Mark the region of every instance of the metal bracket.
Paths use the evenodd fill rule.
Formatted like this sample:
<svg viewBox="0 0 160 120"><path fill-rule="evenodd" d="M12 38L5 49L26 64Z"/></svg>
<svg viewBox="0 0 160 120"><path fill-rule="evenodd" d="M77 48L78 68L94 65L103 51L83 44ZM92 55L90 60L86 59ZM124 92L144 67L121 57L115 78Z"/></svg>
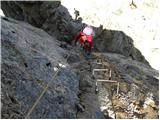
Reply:
<svg viewBox="0 0 160 120"><path fill-rule="evenodd" d="M110 69L93 69L92 75L94 76L95 71L108 71Z"/></svg>
<svg viewBox="0 0 160 120"><path fill-rule="evenodd" d="M117 81L104 79L97 79L97 82L106 82L117 83Z"/></svg>

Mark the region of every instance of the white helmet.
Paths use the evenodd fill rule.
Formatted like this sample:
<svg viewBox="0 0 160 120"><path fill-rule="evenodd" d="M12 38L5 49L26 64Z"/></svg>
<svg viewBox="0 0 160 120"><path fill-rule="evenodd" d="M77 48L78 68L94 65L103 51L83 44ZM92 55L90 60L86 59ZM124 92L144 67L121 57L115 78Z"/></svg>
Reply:
<svg viewBox="0 0 160 120"><path fill-rule="evenodd" d="M83 33L85 33L87 35L92 35L93 34L93 30L91 26L87 26L83 29Z"/></svg>

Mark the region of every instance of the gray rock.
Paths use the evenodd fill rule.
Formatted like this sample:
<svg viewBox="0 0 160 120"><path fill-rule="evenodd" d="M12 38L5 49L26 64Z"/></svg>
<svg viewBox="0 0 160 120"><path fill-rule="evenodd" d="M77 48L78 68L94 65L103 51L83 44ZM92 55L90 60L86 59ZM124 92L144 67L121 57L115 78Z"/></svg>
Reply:
<svg viewBox="0 0 160 120"><path fill-rule="evenodd" d="M25 2L20 1L16 2L12 1L6 2L7 1L2 1L2 9L5 15L9 17L11 17L15 19L25 21L33 25L34 26L39 27L43 29L51 35L55 37L59 40L61 41L65 41L69 43L73 40L76 34L82 29L85 24L81 22L83 21L73 20L70 14L69 13L67 8L61 5L61 2L57 1L53 1ZM94 43L95 48L97 48L102 52L110 52L119 53L126 56L126 57L130 57L134 60L137 60L146 64L149 65L147 61L138 49L134 47L132 38L131 38L121 31L108 30L104 29L102 25L98 28L97 28L93 26L95 31L95 36L96 34L93 45Z"/></svg>
<svg viewBox="0 0 160 120"><path fill-rule="evenodd" d="M108 30L104 29L103 31L103 29L99 27L100 28L95 29L96 33L96 38L94 40L95 46L102 52L106 52L104 53L108 52L121 54L127 57L131 57L134 61L135 60L145 63L147 65L149 65L148 61L146 60L139 50L135 47L134 46L132 38L131 38L124 33L125 32L120 31Z"/></svg>
<svg viewBox="0 0 160 120"><path fill-rule="evenodd" d="M88 87L89 88L93 86L92 80L91 77L85 73L81 73L84 74L86 74L80 81L80 87L82 88L85 87L83 88Z"/></svg>
<svg viewBox="0 0 160 120"><path fill-rule="evenodd" d="M63 57L63 54L68 52L59 47L56 39L50 36L45 32L41 29L35 28L30 25L29 24L14 20L10 18L1 17L2 28L1 34L2 52L2 63L1 61L2 68L2 82L2 118L9 118L11 119L24 118L46 86L51 80L51 82L48 89L31 114L28 118L38 118L36 119L45 118L76 118L76 107L75 107L78 102L78 97L77 97L79 90L79 80L75 73L71 69ZM59 63L63 63L66 67L61 70L56 78L53 77L56 72L55 69Z"/></svg>
<svg viewBox="0 0 160 120"><path fill-rule="evenodd" d="M60 1L40 1L36 2L30 1L23 1L25 2L19 1L3 1L2 4L2 9L7 17L11 17L15 19L27 22L34 26L41 28L48 32L51 35L58 38L60 40L61 40L71 41L77 32L82 27L82 23L81 22L73 21L73 20L68 11L64 6L62 6ZM66 40L66 36L67 36L67 40Z"/></svg>
<svg viewBox="0 0 160 120"><path fill-rule="evenodd" d="M7 18L2 18L2 118L24 118L26 114L46 85L51 80L53 80L44 96L31 115L30 118L105 118L99 107L103 104L107 102L106 97L110 93L104 88L100 97L102 101L98 102L98 99L94 92L95 81L90 81L92 80L91 76L87 76L91 70L91 67L87 63L80 59L79 51L74 51L68 61L69 63L73 63L72 68L65 62L66 54L69 49L62 50L59 46L59 42L57 42L56 38L60 41L64 41L70 43L76 33L81 30L84 24L80 21L72 19L67 9L58 2L53 1L41 2L43 1L35 2L34 1L26 2L2 1L2 9L5 15L12 18L30 23L32 25ZM126 85L124 89L120 87L120 92L124 92L127 96L130 92L134 91L135 95L130 97L133 99L144 99L141 94L151 92L154 94L156 101L159 101L158 80L158 71L152 69L139 50L134 47L132 39L121 31L107 30L103 29L103 25L98 28L94 27L96 35L94 39L94 47L97 48L101 52L105 53L105 55L116 67L122 77L123 81ZM81 97L81 101L89 109L81 113L77 113L76 107L79 102L77 95L79 92L79 86L82 93ZM59 73L56 79L52 78L56 71L58 64L63 62L66 67ZM78 76L73 72L76 65L79 66L76 68ZM31 25L44 29L43 30L31 27ZM111 85L104 85L103 87L112 87ZM52 36L50 36L42 30L47 32ZM114 86L113 91L114 93L116 89ZM139 87L135 89L133 85ZM39 52L35 51L36 48ZM107 105L102 106L106 107Z"/></svg>
<svg viewBox="0 0 160 120"><path fill-rule="evenodd" d="M135 60L133 60L122 55L113 53L105 53L105 55L111 62L116 68L118 70L122 77L125 81L126 82L131 84L131 83L135 84L143 91L145 91L145 93L150 92L152 92L156 98L156 100L159 100L158 93L159 95L158 86L159 88L158 79L158 75L159 77L158 71L154 69L143 63L139 62Z"/></svg>

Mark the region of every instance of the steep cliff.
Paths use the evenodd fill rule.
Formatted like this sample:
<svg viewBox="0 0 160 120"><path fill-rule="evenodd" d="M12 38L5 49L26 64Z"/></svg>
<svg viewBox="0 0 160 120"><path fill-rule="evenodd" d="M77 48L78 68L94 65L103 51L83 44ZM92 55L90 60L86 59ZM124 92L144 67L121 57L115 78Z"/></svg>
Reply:
<svg viewBox="0 0 160 120"><path fill-rule="evenodd" d="M40 29L33 27L27 23L25 23L8 18L2 18L1 21L2 26L1 37L1 46L2 59L1 66L2 68L1 73L2 77L1 81L2 89L2 98L1 96L2 104L2 118L25 118L27 114L44 89L49 82L49 89L47 89L44 95L30 116L30 118L76 118L76 104L78 104L79 80L79 79L66 62L64 57L68 54L65 50L61 49L58 45L59 45L55 38L51 37L47 33ZM59 68L59 64L66 65L54 79L54 76Z"/></svg>
<svg viewBox="0 0 160 120"><path fill-rule="evenodd" d="M95 118L117 118L121 119L142 118L152 118L157 119L159 116L159 89L158 71L152 68L139 50L134 45L134 40L124 32L119 30L111 30L107 29L102 25L98 27L96 26L92 26L95 32L94 41L94 47L93 52L90 58L86 58L83 52L78 47L74 47L70 45L75 35L86 23L82 23L82 19L72 19L66 7L62 6L60 2L50 1L27 1L23 2L19 1L2 1L2 10L7 17L1 17L1 51L2 55L1 70L2 77L1 81L2 89L2 115L1 113L2 118L42 118L46 119L67 118ZM97 68L103 69L105 68L112 71L111 76L106 78L107 79L119 82L119 88L114 84L102 82L98 83L93 75L93 70ZM97 64L97 60L101 60L108 64L100 66ZM103 77L107 73L101 74L98 77ZM98 92L95 91L97 86L99 90Z"/></svg>
<svg viewBox="0 0 160 120"><path fill-rule="evenodd" d="M8 2L4 1L6 2L2 2L2 11L3 9L5 15L9 17L11 17L15 19L25 21L33 25L34 26L42 28L52 36L56 37L58 40L63 41L71 42L78 31L80 31L85 24L86 23L82 23L83 18L76 20L73 19L68 11L69 10L58 2L51 2L53 1L45 2L24 2L16 1L18 2L12 1ZM122 31L114 30L109 30L108 28L102 27L105 25L101 24L103 25L99 27L94 27L95 31L95 36L94 43L95 47L96 47L103 52L114 52L119 53L128 57L129 56L133 59L140 61L149 65L149 64L141 53L134 45L134 40L123 32ZM96 21L96 18L89 18L91 19L95 19Z"/></svg>
<svg viewBox="0 0 160 120"><path fill-rule="evenodd" d="M132 38L133 39L133 43L136 48L139 49L145 58L150 64L153 68L158 69L160 68L159 64L157 67L158 57L160 53L159 47L159 43L160 35L158 34L160 31L160 20L159 16L160 10L160 1L158 0L106 0L108 1L104 0L99 1L95 0L80 0L82 1L77 0L71 1L73 0L61 0L62 5L66 7L73 18L75 18L75 9L80 12L79 13L79 18L81 17L83 20L83 22L97 27L103 24L103 28L108 29L106 30L122 31L128 36Z"/></svg>

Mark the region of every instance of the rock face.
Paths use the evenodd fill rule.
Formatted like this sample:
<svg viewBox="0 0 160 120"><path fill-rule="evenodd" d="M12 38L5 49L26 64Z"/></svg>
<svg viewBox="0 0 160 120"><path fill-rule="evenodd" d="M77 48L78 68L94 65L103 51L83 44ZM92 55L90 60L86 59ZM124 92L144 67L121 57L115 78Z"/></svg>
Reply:
<svg viewBox="0 0 160 120"><path fill-rule="evenodd" d="M85 61L77 62L76 64L72 65L75 71L79 77L80 78L80 82L79 86L80 90L79 98L80 100L80 104L84 107L84 111L83 112L79 111L78 110L77 117L77 118L82 119L104 119L105 117L103 113L100 108L100 105L97 94L95 94L95 81L92 77L92 72L91 65L88 61L84 60Z"/></svg>
<svg viewBox="0 0 160 120"><path fill-rule="evenodd" d="M48 7L50 9L54 8L52 9L54 10L50 12L53 12L48 14L54 14L54 13L56 9L60 4L60 2L55 2L49 6L49 3L44 5L43 2L37 2L29 1L25 2L27 1L21 2L16 1L12 1L10 2L2 2L3 10L5 15L8 16L9 16L15 19L24 21L28 22L34 26L38 27L42 27L43 23L45 22L45 18L49 17L47 13L49 11L46 11L42 10L46 7ZM43 13L40 12L42 11L47 12L42 14ZM42 5L44 7L39 7ZM40 14L37 14L38 13Z"/></svg>
<svg viewBox="0 0 160 120"><path fill-rule="evenodd" d="M44 2L40 1L39 2L27 1L22 2L20 1L11 1L7 2L5 1L3 2L2 3L2 9L4 13L7 17L11 17L15 19L27 22L34 26L39 27L43 29L49 33L51 35L58 38L58 40L70 39L71 40L73 36L77 31L78 29L82 27L82 23L80 24L79 24L76 22L72 21L72 18L66 8L60 4L60 1L53 1L55 2L49 1Z"/></svg>
<svg viewBox="0 0 160 120"><path fill-rule="evenodd" d="M146 118L158 119L159 103L158 105L159 98L158 93L159 95L158 86L159 88L158 81L158 71L155 70L146 65L145 64L119 54L113 53L105 53L103 57L98 55L98 53L94 53L91 59L87 61L84 60L80 62L75 63L74 62L72 66L77 74L80 78L80 92L79 96L81 105L84 110L82 113L78 111L77 118L110 118L125 119L142 118L140 119ZM97 72L93 78L92 74L94 69L106 69L111 70L111 77L105 72ZM117 83L113 83L102 81L104 82L98 82L97 85L98 90L96 93L96 82L97 78L105 80L118 81L119 83L119 90L117 87ZM100 58L106 64L95 64ZM100 112L102 110L103 114Z"/></svg>
<svg viewBox="0 0 160 120"><path fill-rule="evenodd" d="M48 89L33 111L29 117L32 118L76 118L76 107L75 107L78 102L79 80L75 74L72 71L66 62L63 56L68 52L58 47L58 42L41 29L35 28L28 24L8 18L1 18L2 28L1 34L2 56L2 64L1 62L2 69L1 73L2 77L1 81L2 89L2 118L25 118L28 112L31 108L48 83L52 81L50 84ZM66 67L63 68L56 78L53 77L60 63L65 65Z"/></svg>
<svg viewBox="0 0 160 120"><path fill-rule="evenodd" d="M159 77L158 71L151 68L145 64L118 54L112 53L105 53L106 58L115 66L121 76L123 80L119 85L120 85L119 90L119 95L112 95L113 102L113 106L115 106L116 116L116 118L122 119L129 118L144 118L157 119L159 115L158 116L159 107L158 109L159 103L158 105L159 97L159 84L158 75Z"/></svg>
<svg viewBox="0 0 160 120"><path fill-rule="evenodd" d="M117 70L119 71L124 80L128 82L129 83L134 83L142 89L144 90L142 91L151 91L153 93L157 100L159 99L158 97L159 91L157 91L159 86L158 83L158 75L159 77L158 71L151 68L145 64L137 61L135 60L133 60L122 55L117 54L113 53L106 53L105 55L111 62L111 63L115 65Z"/></svg>
<svg viewBox="0 0 160 120"><path fill-rule="evenodd" d="M97 35L95 39L94 38L95 43L94 41L96 48L98 48L101 52L106 53L104 52L109 52L121 54L127 57L131 57L133 61L134 60L135 60L145 63L147 65L149 65L148 61L147 61L138 49L134 46L132 38L131 38L121 31L108 30L104 29L103 31L103 29L99 27L100 28L96 29L97 33Z"/></svg>
<svg viewBox="0 0 160 120"><path fill-rule="evenodd" d="M80 19L73 20L68 11L60 2L50 1L45 2L41 1L36 2L32 1L28 2L12 1L2 1L2 9L5 15L8 16L1 19L2 27L1 35L2 47L2 83L2 118L25 118L40 95L49 83L49 86L45 93L29 116L29 118L50 118L54 119L59 118L115 118L123 119L128 118L158 118L159 103L158 78L158 71L152 69L139 50L134 45L132 38L128 36L122 31L104 29L102 25L99 27L93 27L96 34L94 38L94 53L90 60L86 60L81 51L71 47L71 46L66 43L70 43L74 36L84 25ZM100 91L97 95L95 92L95 79L93 79L92 72L93 68L98 68L95 64L97 58L96 54L103 52L103 59L107 59L109 65L108 68L114 68L113 71L112 79L120 82L119 92L118 96L116 93L117 89L114 85L103 83L99 85ZM54 76L59 68L62 68L55 79ZM72 55L66 60L68 54ZM11 17L18 20L14 20L8 17ZM38 27L39 28L32 27L31 25Z"/></svg>
<svg viewBox="0 0 160 120"><path fill-rule="evenodd" d="M82 1L77 0L71 1L73 0L61 0L62 5L66 7L73 18L75 18L75 13L74 9L78 10L80 15L79 15L83 20L83 22L97 27L101 24L104 28L108 30L112 30L123 31L126 35L131 37L133 39L134 45L137 49L138 48L146 59L150 63L153 68L158 69L159 69L159 66L157 66L158 61L158 57L160 53L159 49L159 43L160 35L158 34L160 31L160 25L159 21L160 21L159 15L160 11L160 1L158 0L126 0L120 0L116 1L108 0L103 0L99 1L95 0L80 0Z"/></svg>
<svg viewBox="0 0 160 120"><path fill-rule="evenodd" d="M63 41L72 42L73 38L81 29L85 24L81 23L83 22L79 20L73 20L67 9L58 2L50 2L52 1L46 2L22 2L20 1L16 2L12 1L8 2L4 1L3 3L2 1L2 9L5 15L9 17L11 17L15 19L25 21L33 25L34 26L39 27L43 29L51 35L57 38L58 40ZM99 27L94 27L93 25L95 32L94 46L98 48L101 52L106 52L110 51L122 54L128 57L128 56L132 57L132 59L140 61L144 63L149 64L148 63L143 56L139 50L135 48L133 42L132 38L131 38L124 33L120 31L109 30L103 29L103 26Z"/></svg>

